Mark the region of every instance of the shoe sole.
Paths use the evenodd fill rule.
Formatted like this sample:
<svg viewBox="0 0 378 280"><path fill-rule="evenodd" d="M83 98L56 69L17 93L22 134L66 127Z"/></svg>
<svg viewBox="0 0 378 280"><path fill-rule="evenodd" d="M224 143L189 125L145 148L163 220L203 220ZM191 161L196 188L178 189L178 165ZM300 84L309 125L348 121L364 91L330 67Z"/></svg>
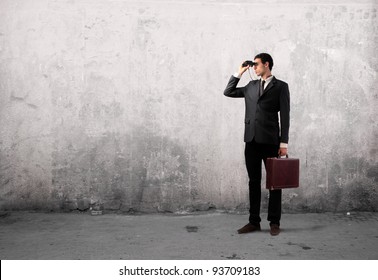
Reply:
<svg viewBox="0 0 378 280"><path fill-rule="evenodd" d="M237 231L239 235L240 234L243 234L250 233L258 231L261 231L261 229L258 229L254 230L245 232L241 232Z"/></svg>
<svg viewBox="0 0 378 280"><path fill-rule="evenodd" d="M280 234L280 231L276 232L278 233L274 233L270 232L271 237L272 236L276 236Z"/></svg>

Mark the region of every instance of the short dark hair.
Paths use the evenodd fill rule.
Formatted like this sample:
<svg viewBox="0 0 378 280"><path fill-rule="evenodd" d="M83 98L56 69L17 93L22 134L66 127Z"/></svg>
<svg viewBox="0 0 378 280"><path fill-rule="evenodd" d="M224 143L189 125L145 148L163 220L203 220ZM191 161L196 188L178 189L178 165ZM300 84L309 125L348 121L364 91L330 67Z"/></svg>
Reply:
<svg viewBox="0 0 378 280"><path fill-rule="evenodd" d="M269 69L272 70L273 64L273 60L271 56L267 53L259 53L261 54L257 54L254 59L259 58L260 58L263 64L265 64L267 61L269 64Z"/></svg>

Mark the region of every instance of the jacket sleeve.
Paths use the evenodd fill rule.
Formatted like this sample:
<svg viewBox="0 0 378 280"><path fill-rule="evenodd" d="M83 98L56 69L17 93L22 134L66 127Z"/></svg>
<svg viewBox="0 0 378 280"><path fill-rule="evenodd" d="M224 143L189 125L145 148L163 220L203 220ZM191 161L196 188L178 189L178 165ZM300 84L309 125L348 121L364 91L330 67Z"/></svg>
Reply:
<svg viewBox="0 0 378 280"><path fill-rule="evenodd" d="M280 113L281 137L280 142L283 143L288 143L289 139L289 135L290 117L290 95L288 85L285 83L282 88L280 95Z"/></svg>
<svg viewBox="0 0 378 280"><path fill-rule="evenodd" d="M233 76L232 75L224 91L224 95L228 97L239 98L246 96L244 95L245 87L236 88L238 87L236 87L240 79Z"/></svg>

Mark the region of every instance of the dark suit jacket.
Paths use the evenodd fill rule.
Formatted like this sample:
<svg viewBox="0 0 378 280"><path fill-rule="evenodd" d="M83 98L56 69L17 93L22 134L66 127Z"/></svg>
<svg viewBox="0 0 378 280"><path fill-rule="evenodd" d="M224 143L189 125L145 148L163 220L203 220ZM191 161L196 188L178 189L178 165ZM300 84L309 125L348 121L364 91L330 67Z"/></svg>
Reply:
<svg viewBox="0 0 378 280"><path fill-rule="evenodd" d="M260 80L254 80L250 82L244 87L237 88L237 85L240 79L233 76L231 77L224 92L225 96L237 98L245 98L245 128L244 141L249 142L254 139L258 143L278 145L280 142L287 143L289 139L290 97L288 86L288 84L273 77L273 78L264 91L263 95L259 98L259 92ZM279 126L278 111L280 114L280 124Z"/></svg>

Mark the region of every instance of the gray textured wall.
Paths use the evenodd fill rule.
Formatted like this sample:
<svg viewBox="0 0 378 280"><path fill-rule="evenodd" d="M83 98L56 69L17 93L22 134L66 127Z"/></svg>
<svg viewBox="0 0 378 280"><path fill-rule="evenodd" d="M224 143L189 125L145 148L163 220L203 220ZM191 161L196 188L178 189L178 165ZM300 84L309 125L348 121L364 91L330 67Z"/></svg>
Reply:
<svg viewBox="0 0 378 280"><path fill-rule="evenodd" d="M244 101L223 97L223 90L229 78L237 69L241 61L252 58L258 52L270 52L275 60L274 75L288 82L291 93L291 125L289 149L290 156L301 158L301 189L284 191L284 211L316 211L377 210L378 152L377 130L378 92L377 78L378 60L377 1L252 1L179 1L33 0L0 0L0 209L86 209L93 204L100 203L107 209L126 211L178 211L205 210L211 208L244 209L248 207L247 176L244 163L243 123ZM239 85L247 84L249 78L246 73Z"/></svg>

